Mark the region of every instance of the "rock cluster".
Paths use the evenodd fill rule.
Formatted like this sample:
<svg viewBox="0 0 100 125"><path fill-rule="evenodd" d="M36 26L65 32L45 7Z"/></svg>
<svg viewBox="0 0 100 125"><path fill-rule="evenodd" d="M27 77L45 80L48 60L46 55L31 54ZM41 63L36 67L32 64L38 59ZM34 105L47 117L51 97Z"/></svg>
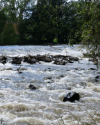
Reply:
<svg viewBox="0 0 100 125"><path fill-rule="evenodd" d="M73 61L78 61L79 59L80 58L70 56L58 55L52 56L54 55L35 55L37 56L27 55L29 56L17 57L12 57L0 56L0 62L3 64L7 63L7 61L11 62L13 64L21 64L22 60L24 62L26 62L30 64L34 64L40 61L48 62L52 62L57 65L65 65L67 63L73 63ZM10 60L12 61L9 61Z"/></svg>

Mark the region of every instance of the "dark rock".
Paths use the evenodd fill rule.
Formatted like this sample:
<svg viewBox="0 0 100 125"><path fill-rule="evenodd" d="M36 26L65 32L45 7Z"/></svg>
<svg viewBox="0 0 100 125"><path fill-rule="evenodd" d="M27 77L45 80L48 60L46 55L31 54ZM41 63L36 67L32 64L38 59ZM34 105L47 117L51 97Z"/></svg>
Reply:
<svg viewBox="0 0 100 125"><path fill-rule="evenodd" d="M28 61L27 62L31 64L33 64L37 62L37 60L35 59L28 59Z"/></svg>
<svg viewBox="0 0 100 125"><path fill-rule="evenodd" d="M12 63L13 64L21 64L21 61L17 60L13 60Z"/></svg>
<svg viewBox="0 0 100 125"><path fill-rule="evenodd" d="M15 61L22 61L22 57L13 57L12 60Z"/></svg>
<svg viewBox="0 0 100 125"><path fill-rule="evenodd" d="M52 61L51 58L45 55L38 55L35 57L38 61L51 62Z"/></svg>
<svg viewBox="0 0 100 125"><path fill-rule="evenodd" d="M56 60L55 59L54 64L59 65L66 65L66 62L61 60L59 61L60 60Z"/></svg>
<svg viewBox="0 0 100 125"><path fill-rule="evenodd" d="M66 76L62 75L60 75L61 78L62 76L62 78Z"/></svg>
<svg viewBox="0 0 100 125"><path fill-rule="evenodd" d="M20 57L13 57L12 60L12 64L21 64L22 58Z"/></svg>
<svg viewBox="0 0 100 125"><path fill-rule="evenodd" d="M39 61L33 57L35 56L26 57L25 55L24 60L23 62L27 62L28 63L33 64Z"/></svg>
<svg viewBox="0 0 100 125"><path fill-rule="evenodd" d="M8 61L6 60L2 60L1 63L4 64Z"/></svg>
<svg viewBox="0 0 100 125"><path fill-rule="evenodd" d="M0 60L7 60L7 57L3 56L0 56Z"/></svg>
<svg viewBox="0 0 100 125"><path fill-rule="evenodd" d="M4 64L8 61L7 60L13 64L21 64L22 61L25 62L32 64L33 64L40 61L49 62L55 61L54 62L54 64L59 65L65 65L67 63L73 63L73 61L77 61L80 60L76 57L67 56L63 55L57 55L53 56L55 55L51 55L47 54L49 55L40 55L32 56L34 55L29 55L22 57L10 57L0 56L0 62Z"/></svg>
<svg viewBox="0 0 100 125"><path fill-rule="evenodd" d="M24 56L24 58L23 62L28 62L29 57Z"/></svg>
<svg viewBox="0 0 100 125"><path fill-rule="evenodd" d="M37 88L33 85L31 83L29 86L29 89L34 90Z"/></svg>
<svg viewBox="0 0 100 125"><path fill-rule="evenodd" d="M71 92L69 93L64 97L63 102L70 101L71 102L75 102L75 100L79 101L80 97L81 96L77 93L75 92Z"/></svg>
<svg viewBox="0 0 100 125"><path fill-rule="evenodd" d="M7 62L7 57L3 56L0 56L0 61L3 65L4 64Z"/></svg>
<svg viewBox="0 0 100 125"><path fill-rule="evenodd" d="M97 79L100 78L100 76L96 76L95 78Z"/></svg>
<svg viewBox="0 0 100 125"><path fill-rule="evenodd" d="M91 68L89 69L91 70L95 70L97 69Z"/></svg>
<svg viewBox="0 0 100 125"><path fill-rule="evenodd" d="M68 60L68 63L74 63L70 60Z"/></svg>
<svg viewBox="0 0 100 125"><path fill-rule="evenodd" d="M75 57L69 57L69 60L78 61L79 61L79 58Z"/></svg>
<svg viewBox="0 0 100 125"><path fill-rule="evenodd" d="M75 68L75 70L80 70L77 68Z"/></svg>

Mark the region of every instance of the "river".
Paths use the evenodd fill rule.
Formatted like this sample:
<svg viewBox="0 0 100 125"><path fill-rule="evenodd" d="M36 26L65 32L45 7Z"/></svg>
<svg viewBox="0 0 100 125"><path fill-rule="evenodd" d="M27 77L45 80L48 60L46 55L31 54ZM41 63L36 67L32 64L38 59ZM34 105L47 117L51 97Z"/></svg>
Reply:
<svg viewBox="0 0 100 125"><path fill-rule="evenodd" d="M29 64L22 61L21 67L18 65L12 64L8 61L5 65L0 62L0 124L3 125L100 125L100 79L96 79L96 76L100 76L100 72L94 64L88 58L84 58L82 53L87 51L84 49L78 47L80 46L72 46L70 47L66 45L60 45L56 46L0 46L0 55L11 56L24 56L29 54L34 55L40 54L42 55L46 54L55 55L66 55L66 54L71 56L78 57L80 60L73 63L68 63L65 65L57 65L52 62L48 63L42 61L38 63L34 64ZM68 102L63 102L63 97L70 92L76 92L80 94L80 101L75 101L74 103ZM38 88L35 90L31 90L27 87L31 84ZM19 66L20 67L21 75L18 71Z"/></svg>

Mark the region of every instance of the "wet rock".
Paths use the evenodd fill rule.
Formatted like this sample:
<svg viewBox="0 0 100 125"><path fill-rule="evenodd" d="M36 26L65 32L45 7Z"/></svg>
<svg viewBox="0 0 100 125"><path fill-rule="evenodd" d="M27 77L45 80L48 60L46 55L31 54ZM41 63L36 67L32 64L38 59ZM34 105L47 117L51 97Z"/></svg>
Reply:
<svg viewBox="0 0 100 125"><path fill-rule="evenodd" d="M27 62L31 64L33 64L37 62L37 60L35 59L28 59L28 61Z"/></svg>
<svg viewBox="0 0 100 125"><path fill-rule="evenodd" d="M97 79L100 78L100 76L96 76L95 78Z"/></svg>
<svg viewBox="0 0 100 125"><path fill-rule="evenodd" d="M52 61L51 58L45 55L38 55L35 57L38 61L51 62Z"/></svg>
<svg viewBox="0 0 100 125"><path fill-rule="evenodd" d="M26 57L25 55L23 63L24 62L26 62L30 64L34 64L35 63L39 61L37 60L31 56L31 59L30 57Z"/></svg>
<svg viewBox="0 0 100 125"><path fill-rule="evenodd" d="M13 60L12 63L13 64L21 64L21 61L17 60Z"/></svg>
<svg viewBox="0 0 100 125"><path fill-rule="evenodd" d="M61 60L56 60L55 59L54 64L59 65L66 65L66 62Z"/></svg>
<svg viewBox="0 0 100 125"><path fill-rule="evenodd" d="M73 61L77 61L80 59L76 57L67 56L63 55L57 55L53 56L55 55L51 55L47 54L49 55L37 55L35 56L29 55L22 57L10 57L0 56L0 62L4 64L7 62L7 58L9 62L9 59L11 63L14 64L21 64L22 61L25 62L32 64L33 64L40 61L49 62L54 62L54 64L59 65L65 65L67 63L73 63Z"/></svg>
<svg viewBox="0 0 100 125"><path fill-rule="evenodd" d="M13 57L12 60L15 60L22 61L22 57Z"/></svg>
<svg viewBox="0 0 100 125"><path fill-rule="evenodd" d="M13 68L8 68L5 70L13 70Z"/></svg>
<svg viewBox="0 0 100 125"><path fill-rule="evenodd" d="M66 88L69 90L71 90L71 87L69 86Z"/></svg>
<svg viewBox="0 0 100 125"><path fill-rule="evenodd" d="M7 57L3 56L0 56L0 60L7 60Z"/></svg>
<svg viewBox="0 0 100 125"><path fill-rule="evenodd" d="M69 60L78 61L79 61L79 58L75 57L69 57Z"/></svg>
<svg viewBox="0 0 100 125"><path fill-rule="evenodd" d="M24 56L24 58L23 62L28 62L29 57Z"/></svg>
<svg viewBox="0 0 100 125"><path fill-rule="evenodd" d="M8 61L5 60L2 60L1 63L4 64Z"/></svg>
<svg viewBox="0 0 100 125"><path fill-rule="evenodd" d="M20 57L13 57L12 60L12 64L21 64L22 58Z"/></svg>
<svg viewBox="0 0 100 125"><path fill-rule="evenodd" d="M80 97L81 96L77 93L75 92L71 92L69 93L63 98L63 102L70 101L71 102L75 102L75 100L79 101Z"/></svg>
<svg viewBox="0 0 100 125"><path fill-rule="evenodd" d="M94 68L90 68L90 70L97 70Z"/></svg>
<svg viewBox="0 0 100 125"><path fill-rule="evenodd" d="M69 60L68 59L68 63L73 63L73 61Z"/></svg>
<svg viewBox="0 0 100 125"><path fill-rule="evenodd" d="M75 70L80 70L77 68L75 68Z"/></svg>
<svg viewBox="0 0 100 125"><path fill-rule="evenodd" d="M48 67L48 71L53 71L53 69L49 68Z"/></svg>
<svg viewBox="0 0 100 125"><path fill-rule="evenodd" d="M45 80L50 79L52 79L52 76L47 76L49 77L44 77Z"/></svg>
<svg viewBox="0 0 100 125"><path fill-rule="evenodd" d="M65 75L60 75L61 78L65 77Z"/></svg>
<svg viewBox="0 0 100 125"><path fill-rule="evenodd" d="M53 83L55 81L48 79L43 81L45 82L43 83Z"/></svg>
<svg viewBox="0 0 100 125"><path fill-rule="evenodd" d="M33 85L31 83L29 86L29 89L34 90L37 88Z"/></svg>
<svg viewBox="0 0 100 125"><path fill-rule="evenodd" d="M99 82L100 80L100 76L96 76L95 78L95 82Z"/></svg>
<svg viewBox="0 0 100 125"><path fill-rule="evenodd" d="M3 56L0 56L0 61L3 65L4 64L7 62L7 57Z"/></svg>

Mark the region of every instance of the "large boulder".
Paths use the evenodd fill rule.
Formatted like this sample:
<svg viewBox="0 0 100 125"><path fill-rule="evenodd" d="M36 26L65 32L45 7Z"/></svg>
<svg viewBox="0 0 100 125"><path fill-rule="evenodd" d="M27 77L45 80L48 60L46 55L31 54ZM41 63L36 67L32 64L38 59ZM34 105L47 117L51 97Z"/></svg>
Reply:
<svg viewBox="0 0 100 125"><path fill-rule="evenodd" d="M75 100L79 101L80 97L81 96L77 93L75 92L71 92L69 93L63 98L63 102L70 101L71 102L75 102Z"/></svg>
<svg viewBox="0 0 100 125"><path fill-rule="evenodd" d="M52 61L50 57L46 55L38 55L35 57L38 61L51 62Z"/></svg>
<svg viewBox="0 0 100 125"><path fill-rule="evenodd" d="M21 64L22 58L20 57L13 57L12 60L12 64Z"/></svg>

